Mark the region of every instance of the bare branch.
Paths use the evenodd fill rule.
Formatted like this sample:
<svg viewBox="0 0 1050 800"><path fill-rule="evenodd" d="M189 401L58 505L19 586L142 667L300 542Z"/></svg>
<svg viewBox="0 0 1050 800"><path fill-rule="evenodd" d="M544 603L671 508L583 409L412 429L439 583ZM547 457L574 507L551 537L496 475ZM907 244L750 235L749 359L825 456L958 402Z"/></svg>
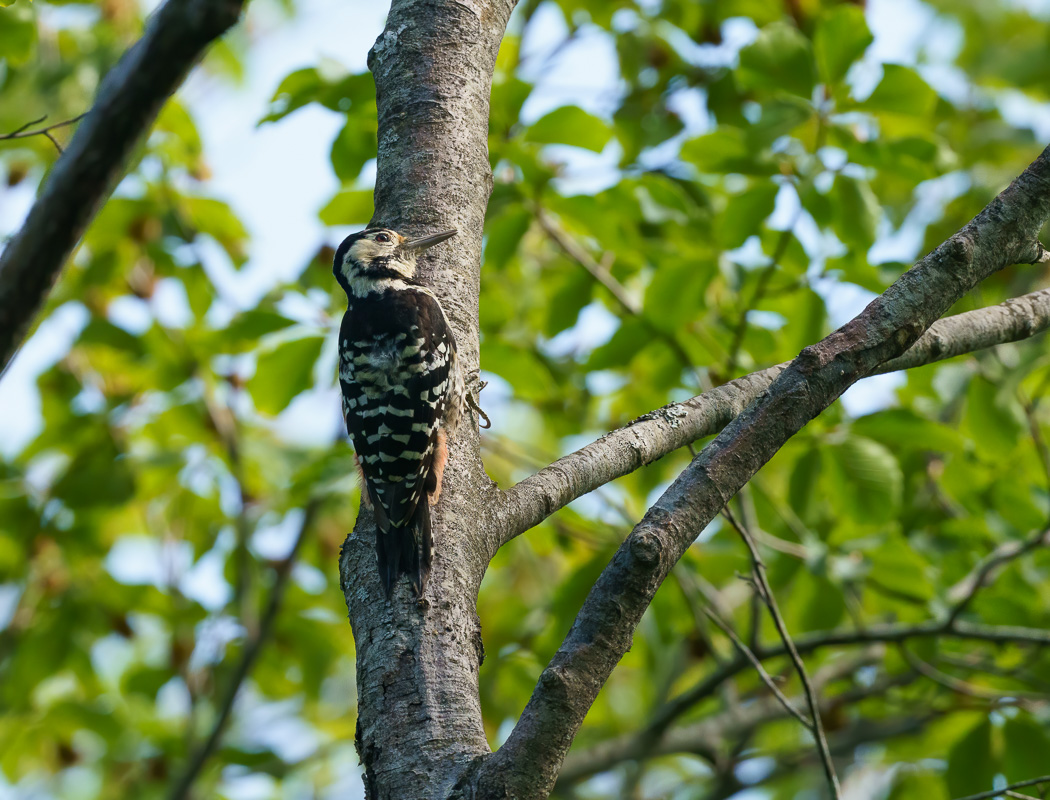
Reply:
<svg viewBox="0 0 1050 800"><path fill-rule="evenodd" d="M1050 529L1045 529L1021 542L1009 542L1002 545L980 562L974 570L949 590L949 597L958 598L948 615L948 624L951 625L967 608L979 591L987 582L991 574L1000 567L1040 547L1050 545Z"/></svg>
<svg viewBox="0 0 1050 800"><path fill-rule="evenodd" d="M83 113L72 118L41 128L33 130L26 130L30 127L46 120L46 116L32 121L7 134L0 135L0 141L18 139L41 135L49 139L61 155L63 149L50 131L74 124L84 117L87 113Z"/></svg>
<svg viewBox="0 0 1050 800"><path fill-rule="evenodd" d="M536 525L573 500L609 482L630 473L694 441L718 432L773 383L788 365L782 364L746 375L686 401L671 404L647 414L560 459L504 492L496 525L503 544ZM1050 288L1014 298L996 306L948 317L935 323L906 353L875 368L871 374L881 374L916 367L1001 344L1027 339L1050 328Z"/></svg>
<svg viewBox="0 0 1050 800"><path fill-rule="evenodd" d="M727 505L722 512L747 546L751 558L753 576L760 595L772 618L776 628L802 684L803 693L810 711L811 725L807 726L813 734L829 788L833 798L839 798L841 791L820 717L819 700L804 663L787 628L768 580L765 565L754 541L747 529L739 525Z"/></svg>
<svg viewBox="0 0 1050 800"><path fill-rule="evenodd" d="M955 800L988 800L992 798L1003 796L1009 792L1017 789L1031 786L1035 786L1046 783L1050 783L1050 775L1046 775L1041 777L1015 783L1009 785L1002 788L965 796Z"/></svg>
<svg viewBox="0 0 1050 800"><path fill-rule="evenodd" d="M725 378L731 377L737 366L740 353L748 327L748 315L750 311L755 309L765 296L769 282L772 278L785 254L792 237L792 233L801 213L801 208L795 215L790 224L781 233L779 237L769 264L764 267L759 276L750 299L742 308L734 329L725 371Z"/></svg>
<svg viewBox="0 0 1050 800"><path fill-rule="evenodd" d="M604 258L600 263L549 215L542 209L537 209L536 216L541 228L566 254L581 266L615 298L624 311L640 320L652 335L661 340L669 347L682 366L692 373L698 387L703 388L711 385L693 361L684 347L674 334L655 325L645 314L642 305L629 295L625 287L617 281L610 271L611 259Z"/></svg>
<svg viewBox="0 0 1050 800"><path fill-rule="evenodd" d="M693 461L631 532L595 583L565 640L541 675L529 703L504 745L490 757L483 757L471 778L483 797L539 798L549 793L561 763L593 701L632 640L634 630L663 580L692 542L734 495L787 441L859 379L873 373L880 365L904 354L941 315L982 280L1012 263L1030 263L1040 255L1036 236L1050 215L1050 151L1048 147L1019 177L966 226L903 275L857 317L815 345L806 348L746 410L734 419Z"/></svg>
<svg viewBox="0 0 1050 800"><path fill-rule="evenodd" d="M211 41L220 36L238 20L244 0L169 0L152 18L144 35L104 78L94 103L48 177L21 230L10 241L0 255L0 371L9 363L79 238L120 177L133 148L151 126L164 102L174 91ZM50 137L50 126L39 133ZM30 135L22 129L15 135Z"/></svg>
<svg viewBox="0 0 1050 800"><path fill-rule="evenodd" d="M240 688L250 673L261 650L269 638L280 609L288 579L320 504L318 500L312 500L305 508L298 533L289 555L276 566L274 581L267 604L260 619L257 631L247 642L220 703L217 718L207 739L193 754L183 773L179 776L169 796L170 800L183 800L188 797L191 788L207 761L218 747Z"/></svg>
<svg viewBox="0 0 1050 800"><path fill-rule="evenodd" d="M748 660L763 682L788 713L796 719L808 730L813 731L813 723L802 714L781 691L775 680L765 669L760 660L748 646L738 637L733 629L708 605L703 605L702 611L722 632L732 643L743 657Z"/></svg>
<svg viewBox="0 0 1050 800"><path fill-rule="evenodd" d="M587 250L568 234L542 209L537 209L536 218L540 226L547 235L552 240L568 255L579 264L612 295L627 313L633 316L642 316L642 310L640 303L629 295L624 286L613 277L608 267L594 259Z"/></svg>
<svg viewBox="0 0 1050 800"><path fill-rule="evenodd" d="M715 761L718 745L747 737L762 725L786 718L786 713L782 704L769 697L743 707L731 709L693 723L661 732L654 737L620 736L604 741L585 750L570 754L558 779L559 787L579 781L612 768L624 761L682 753L694 753L710 761ZM825 714L871 697L881 696L891 689L909 684L917 678L913 672L881 677L870 686L854 688L820 700L820 711ZM804 703L803 697L790 702Z"/></svg>

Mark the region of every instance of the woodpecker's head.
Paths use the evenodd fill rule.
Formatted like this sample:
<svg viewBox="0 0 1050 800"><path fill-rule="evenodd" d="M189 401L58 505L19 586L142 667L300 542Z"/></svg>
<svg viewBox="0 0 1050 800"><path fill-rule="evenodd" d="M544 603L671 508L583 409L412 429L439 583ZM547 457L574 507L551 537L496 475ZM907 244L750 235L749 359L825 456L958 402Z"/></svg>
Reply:
<svg viewBox="0 0 1050 800"><path fill-rule="evenodd" d="M416 273L416 257L420 252L453 236L458 232L454 229L429 236L409 240L393 230L382 228L369 228L349 236L341 243L335 254L333 270L336 279L348 294L362 296L370 292L377 292L411 283Z"/></svg>

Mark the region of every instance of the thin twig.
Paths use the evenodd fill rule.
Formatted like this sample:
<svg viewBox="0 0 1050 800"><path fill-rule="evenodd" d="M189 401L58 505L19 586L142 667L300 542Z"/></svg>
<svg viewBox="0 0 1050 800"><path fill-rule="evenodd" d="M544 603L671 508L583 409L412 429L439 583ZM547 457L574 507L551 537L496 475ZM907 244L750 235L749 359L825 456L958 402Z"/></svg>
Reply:
<svg viewBox="0 0 1050 800"><path fill-rule="evenodd" d="M596 260L574 238L569 235L542 209L537 209L536 218L541 228L561 249L581 266L596 280L601 283L625 310L633 316L641 316L643 312L642 305L629 295L623 285L618 282L607 267Z"/></svg>
<svg viewBox="0 0 1050 800"><path fill-rule="evenodd" d="M762 680L789 714L799 721L808 730L815 733L814 724L792 705L790 700L781 692L774 679L765 669L760 661L753 652L719 616L710 607L704 607L703 611L712 621L727 637L752 665Z"/></svg>
<svg viewBox="0 0 1050 800"><path fill-rule="evenodd" d="M1050 527L1020 542L1008 542L1000 546L977 565L973 571L949 591L949 595L963 595L952 608L947 618L947 625L952 625L971 603L994 570L1042 546L1050 544Z"/></svg>
<svg viewBox="0 0 1050 800"><path fill-rule="evenodd" d="M1032 441L1041 464L1047 481L1047 489L1050 490L1050 450L1043 436L1037 415L1038 406L1042 399L1044 390L1041 386L1040 392L1029 401L1019 389L1020 398L1032 437Z"/></svg>
<svg viewBox="0 0 1050 800"><path fill-rule="evenodd" d="M955 693L984 700L1000 701L1006 698L1015 698L1019 700L1031 700L1046 701L1050 696L1039 693L1006 690L1002 692L997 692L981 688L939 670L921 659L901 644L899 649L905 659L913 669L932 681L949 689Z"/></svg>
<svg viewBox="0 0 1050 800"><path fill-rule="evenodd" d="M541 208L536 208L536 217L540 226L550 239L556 243L565 253L582 267L609 292L627 313L637 318L656 336L666 343L684 367L691 371L699 388L706 388L710 384L694 363L684 347L673 334L658 327L645 315L642 305L629 294L624 286L615 279L610 270L611 259L605 255L602 262L598 261Z"/></svg>
<svg viewBox="0 0 1050 800"><path fill-rule="evenodd" d="M992 798L1003 796L1009 791L1050 782L1050 775L1043 775L1045 776L1011 784L1000 789L995 789L958 798L954 800L988 800Z"/></svg>
<svg viewBox="0 0 1050 800"><path fill-rule="evenodd" d="M840 787L820 717L819 701L802 659L782 617L767 577L765 565L754 541L749 532L739 524L727 505L723 510L723 514L741 537L748 549L751 556L755 583L760 590L782 641L799 676L813 723L813 733L829 787L833 798L840 799Z"/></svg>
<svg viewBox="0 0 1050 800"><path fill-rule="evenodd" d="M801 212L799 212L779 237L769 264L765 266L760 274L749 302L744 305L733 331L733 337L730 347L725 374L725 380L731 379L737 365L739 356L748 327L748 315L750 311L755 309L765 296L769 283L781 261L789 244L793 231Z"/></svg>
<svg viewBox="0 0 1050 800"><path fill-rule="evenodd" d="M189 791L208 759L218 747L241 686L250 673L260 652L270 635L281 606L288 579L320 504L318 500L311 500L305 508L298 535L288 556L275 567L275 578L266 607L261 617L256 635L247 643L220 704L220 710L210 734L205 742L193 755L169 796L170 800L182 800L189 796Z"/></svg>
<svg viewBox="0 0 1050 800"><path fill-rule="evenodd" d="M72 118L37 129L31 130L27 129L46 120L46 115L23 125L14 131L6 134L0 134L0 140L10 140L42 135L49 139L59 152L63 153L63 149L50 131L74 124L87 115L87 111Z"/></svg>

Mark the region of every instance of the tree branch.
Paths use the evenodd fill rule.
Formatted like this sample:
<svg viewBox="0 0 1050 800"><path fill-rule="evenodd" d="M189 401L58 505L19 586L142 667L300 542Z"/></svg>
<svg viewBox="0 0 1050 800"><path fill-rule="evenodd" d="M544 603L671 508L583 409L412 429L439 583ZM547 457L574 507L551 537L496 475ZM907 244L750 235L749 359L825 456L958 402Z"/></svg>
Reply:
<svg viewBox="0 0 1050 800"><path fill-rule="evenodd" d="M1034 786L1045 783L1050 783L1050 775L1046 775L1041 777L1015 783L1006 786L1001 789L991 790L955 799L958 800L987 800L1005 795L1010 791L1025 787Z"/></svg>
<svg viewBox="0 0 1050 800"><path fill-rule="evenodd" d="M974 570L949 591L949 596L958 597L957 601L949 613L948 620L949 624L953 623L967 608L982 587L986 585L991 573L1000 567L1040 547L1050 544L1050 528L1037 533L1023 541L1008 542L1001 545L992 553L980 562Z"/></svg>
<svg viewBox="0 0 1050 800"><path fill-rule="evenodd" d="M1040 260L1045 252L1036 237L1050 215L1050 151L1048 147L1021 175L966 226L894 282L857 317L815 345L807 347L754 403L741 413L700 453L636 526L595 583L565 640L541 675L529 703L504 745L490 757L481 759L474 779L480 797L540 798L549 793L560 765L598 692L631 643L634 630L663 580L691 543L742 486L793 436L859 379L873 373L882 364L904 354L942 314L983 279L1009 265Z"/></svg>
<svg viewBox="0 0 1050 800"><path fill-rule="evenodd" d="M62 121L40 128L31 130L27 129L46 120L46 116L37 119L26 123L14 131L0 136L0 141L19 139L42 135L49 139L61 155L64 150L51 133L51 131L74 124L86 116L85 112L70 119Z"/></svg>
<svg viewBox="0 0 1050 800"><path fill-rule="evenodd" d="M0 372L7 366L80 237L118 181L134 147L153 122L167 98L173 93L209 44L237 22L244 0L168 0L152 19L143 37L129 50L103 80L94 103L46 181L23 226L0 254Z"/></svg>
<svg viewBox="0 0 1050 800"><path fill-rule="evenodd" d="M709 760L716 760L715 752L722 746L750 734L763 725L787 717L782 704L771 697L744 706L733 708L691 724L664 731L658 737L619 736L570 755L558 779L559 788L608 770L625 761L683 753L696 753ZM819 711L824 714L871 697L884 695L890 689L910 684L918 676L914 673L903 673L895 676L886 676L865 687L857 687L820 700ZM804 704L805 698L798 698L792 702Z"/></svg>
<svg viewBox="0 0 1050 800"><path fill-rule="evenodd" d="M737 523L727 505L722 511L746 545L751 558L753 575L757 591L767 608L795 669L799 677L810 713L811 725L807 726L814 737L826 779L833 798L838 799L841 793L839 781L835 771L820 715L819 698L801 657L788 630L768 580L765 565L754 541L747 529Z"/></svg>
<svg viewBox="0 0 1050 800"><path fill-rule="evenodd" d="M269 638L280 609L288 579L320 504L318 500L312 500L305 508L299 531L289 555L276 566L274 581L266 607L260 619L257 631L246 645L221 701L218 715L207 739L192 756L184 771L175 783L169 796L170 800L184 800L207 761L218 747L241 686L250 673L261 650Z"/></svg>
<svg viewBox="0 0 1050 800"><path fill-rule="evenodd" d="M558 778L559 783L577 781L610 768L623 759L664 755L673 752L697 752L691 748L683 748L679 745L685 734L677 734L671 739L664 738L673 722L688 710L714 694L720 686L754 665L749 657L739 652L732 660L724 662L693 687L670 701L654 715L652 721L644 731L615 738L582 751L570 753ZM1050 646L1050 632L1039 629L981 625L958 622L946 627L944 619L917 624L878 625L861 630L841 630L806 634L793 639L798 652L804 655L831 647L883 644L901 644L910 640L941 637L966 641L980 641L998 644L1032 644L1043 647ZM787 656L786 646L782 643L774 646L752 650L752 656L764 661ZM673 729L680 731L701 726L709 720L705 720L693 726ZM1003 694L1014 698L1017 692L1010 691ZM830 701L825 697L820 707Z"/></svg>
<svg viewBox="0 0 1050 800"><path fill-rule="evenodd" d="M784 363L741 377L691 399L652 411L574 452L563 457L503 493L497 519L500 546L523 533L575 499L611 481L624 476L692 442L718 432L773 383L789 364ZM1041 290L996 305L939 320L901 356L879 365L871 374L882 374L922 366L1000 344L1026 339L1050 329L1050 289Z"/></svg>
<svg viewBox="0 0 1050 800"><path fill-rule="evenodd" d="M536 213L537 221L547 236L575 261L611 294L624 311L641 321L653 336L662 340L674 354L682 366L691 373L699 389L711 385L693 362L687 351L673 332L663 330L652 322L646 315L642 303L631 297L624 286L618 282L611 272L609 266L594 259L587 250L571 236L542 208L537 208Z"/></svg>

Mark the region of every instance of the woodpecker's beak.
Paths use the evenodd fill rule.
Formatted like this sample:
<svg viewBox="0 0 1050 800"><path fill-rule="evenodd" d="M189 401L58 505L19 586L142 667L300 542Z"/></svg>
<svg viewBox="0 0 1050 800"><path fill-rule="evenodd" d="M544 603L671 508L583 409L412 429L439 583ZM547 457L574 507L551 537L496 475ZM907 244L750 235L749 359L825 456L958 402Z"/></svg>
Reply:
<svg viewBox="0 0 1050 800"><path fill-rule="evenodd" d="M405 241L401 247L405 250L418 253L427 249L456 235L458 231L455 228L447 231L416 239Z"/></svg>

